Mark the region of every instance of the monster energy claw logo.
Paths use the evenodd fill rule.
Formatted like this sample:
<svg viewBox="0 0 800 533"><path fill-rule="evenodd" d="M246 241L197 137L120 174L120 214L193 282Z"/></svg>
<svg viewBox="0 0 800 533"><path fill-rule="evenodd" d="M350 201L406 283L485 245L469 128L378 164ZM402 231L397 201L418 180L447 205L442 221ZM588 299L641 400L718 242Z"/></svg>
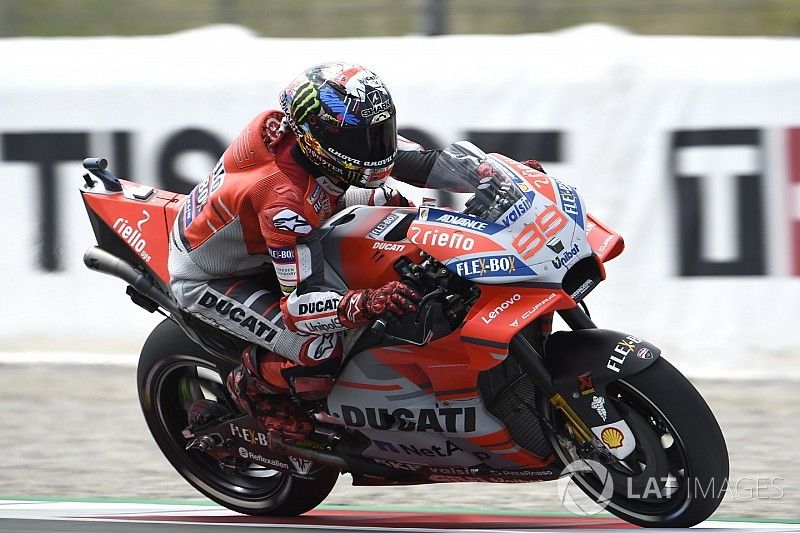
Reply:
<svg viewBox="0 0 800 533"><path fill-rule="evenodd" d="M299 87L295 95L292 103L294 120L298 124L302 123L309 114L320 107L318 93L313 84L307 82Z"/></svg>

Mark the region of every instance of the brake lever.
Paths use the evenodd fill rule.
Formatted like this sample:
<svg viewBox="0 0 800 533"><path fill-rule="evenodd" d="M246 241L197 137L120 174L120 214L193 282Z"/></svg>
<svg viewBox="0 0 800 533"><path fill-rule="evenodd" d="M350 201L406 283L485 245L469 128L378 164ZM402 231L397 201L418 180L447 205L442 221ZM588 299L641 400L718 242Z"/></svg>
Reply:
<svg viewBox="0 0 800 533"><path fill-rule="evenodd" d="M431 308L425 305L431 300L444 293L444 289L438 288L423 297L417 305L418 309L414 322L418 325L423 324L423 336L420 340L400 337L387 333L388 327L396 322L398 318L393 315L389 317L383 317L374 321L370 329L373 333L403 342L419 346L424 346L429 342L434 332L428 328L428 322L431 312Z"/></svg>

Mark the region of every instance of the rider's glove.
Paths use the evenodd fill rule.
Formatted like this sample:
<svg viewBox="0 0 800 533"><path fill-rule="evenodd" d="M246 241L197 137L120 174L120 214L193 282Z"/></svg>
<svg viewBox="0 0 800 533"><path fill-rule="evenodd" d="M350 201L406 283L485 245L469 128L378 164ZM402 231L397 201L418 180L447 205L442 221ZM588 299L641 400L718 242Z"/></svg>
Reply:
<svg viewBox="0 0 800 533"><path fill-rule="evenodd" d="M521 163L540 172L545 173L546 173L541 164L538 160L533 159L529 159L529 160L524 161Z"/></svg>
<svg viewBox="0 0 800 533"><path fill-rule="evenodd" d="M415 303L420 301L420 295L404 283L397 281L392 281L377 289L367 289L351 290L346 293L340 302L338 308L338 315L342 325L348 328L353 328L371 320L379 318L389 313L399 316L403 315L406 311L417 311Z"/></svg>

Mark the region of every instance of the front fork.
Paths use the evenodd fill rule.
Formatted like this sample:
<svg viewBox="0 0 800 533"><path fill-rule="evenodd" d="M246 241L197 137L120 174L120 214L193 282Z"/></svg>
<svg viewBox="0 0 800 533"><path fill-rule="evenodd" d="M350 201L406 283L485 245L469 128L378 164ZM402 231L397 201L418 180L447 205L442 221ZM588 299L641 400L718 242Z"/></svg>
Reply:
<svg viewBox="0 0 800 533"><path fill-rule="evenodd" d="M572 376L554 375L537 349L523 335L518 334L511 341L511 351L523 367L545 394L551 405L563 414L571 431L572 437L580 444L614 456L622 460L635 449L635 438L629 426L606 396L605 391L608 382L604 380L592 380L591 365L586 372ZM559 315L573 331L598 329L589 316L579 306L568 310L559 311ZM552 328L552 313L541 317L540 330L543 337L549 334ZM556 355L567 358L572 354L562 353ZM570 380L575 384L574 390L570 390Z"/></svg>

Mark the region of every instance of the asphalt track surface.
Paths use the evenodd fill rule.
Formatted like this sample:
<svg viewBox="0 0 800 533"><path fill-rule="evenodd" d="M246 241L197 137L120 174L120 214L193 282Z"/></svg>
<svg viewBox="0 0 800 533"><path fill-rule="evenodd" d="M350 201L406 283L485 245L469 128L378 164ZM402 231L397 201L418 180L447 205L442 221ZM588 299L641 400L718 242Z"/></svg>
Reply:
<svg viewBox="0 0 800 533"><path fill-rule="evenodd" d="M602 532L621 531L635 527L614 518L595 517L539 516L515 514L497 514L414 512L337 509L319 509L297 518L271 518L243 516L216 506L16 501L0 501L0 531L20 533L87 532L126 532L147 533L164 531L170 533L208 532L233 529L301 533L319 531L412 531L450 531L500 532L553 531L572 529ZM709 521L698 527L742 531L766 531L777 532L800 531L800 524L783 523L735 522Z"/></svg>
<svg viewBox="0 0 800 533"><path fill-rule="evenodd" d="M137 401L134 368L122 366L26 365L0 363L0 435L5 445L0 468L0 498L73 500L100 499L201 501L203 497L175 473L154 444L145 425ZM794 381L772 382L717 381L705 380L694 382L714 410L726 437L731 459L731 486L716 516L735 517L784 518L800 523L800 463L797 459L797 421L800 416L800 383ZM565 512L553 482L526 485L464 484L425 485L412 487L351 487L350 478L344 475L324 504L329 505L371 505L377 508L400 507L431 510L445 509L465 513L508 511L530 514ZM0 522L0 531L17 531L7 525L7 519Z"/></svg>

